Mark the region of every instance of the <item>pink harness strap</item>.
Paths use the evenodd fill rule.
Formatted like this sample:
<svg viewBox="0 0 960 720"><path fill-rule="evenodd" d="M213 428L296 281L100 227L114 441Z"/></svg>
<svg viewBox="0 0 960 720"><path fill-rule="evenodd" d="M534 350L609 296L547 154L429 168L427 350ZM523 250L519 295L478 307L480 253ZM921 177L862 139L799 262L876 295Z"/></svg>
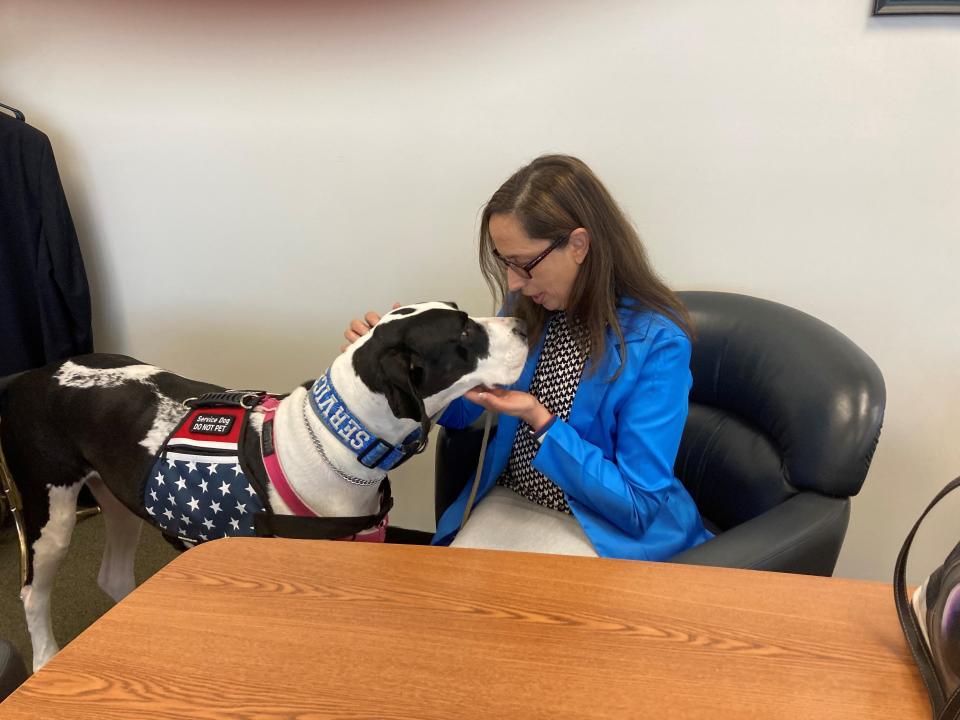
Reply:
<svg viewBox="0 0 960 720"><path fill-rule="evenodd" d="M276 490L285 503L295 515L311 517L319 517L302 500L290 485L279 461L278 438L275 431L273 437L274 453L263 457L263 461L268 477ZM337 539L345 541L372 542L385 542L386 530L388 519L386 515L377 527L365 532ZM280 403L276 397L268 395L260 405L264 410L264 423L273 420Z"/></svg>
<svg viewBox="0 0 960 720"><path fill-rule="evenodd" d="M303 502L290 485L280 464L276 432L273 437L274 453L263 457L264 464L269 478L274 487L285 503L295 515L316 517L315 513ZM279 402L274 396L268 396L261 405L264 409L264 423L274 419Z"/></svg>

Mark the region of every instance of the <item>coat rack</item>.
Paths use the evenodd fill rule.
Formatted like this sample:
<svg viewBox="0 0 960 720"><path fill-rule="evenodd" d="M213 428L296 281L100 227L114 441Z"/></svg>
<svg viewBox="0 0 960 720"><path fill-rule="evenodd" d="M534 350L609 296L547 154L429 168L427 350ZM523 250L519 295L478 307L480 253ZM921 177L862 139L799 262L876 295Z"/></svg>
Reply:
<svg viewBox="0 0 960 720"><path fill-rule="evenodd" d="M25 116L21 111L17 109L2 103L0 103L0 107L12 112L15 118L21 121L25 121Z"/></svg>

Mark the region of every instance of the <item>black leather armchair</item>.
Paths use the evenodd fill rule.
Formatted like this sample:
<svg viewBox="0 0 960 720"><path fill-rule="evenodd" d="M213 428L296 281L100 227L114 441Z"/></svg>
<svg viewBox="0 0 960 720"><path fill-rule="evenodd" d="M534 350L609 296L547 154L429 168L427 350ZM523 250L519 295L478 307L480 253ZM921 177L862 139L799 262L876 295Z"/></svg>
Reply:
<svg viewBox="0 0 960 720"><path fill-rule="evenodd" d="M20 656L12 644L0 636L0 702L28 678L28 673Z"/></svg>
<svg viewBox="0 0 960 720"><path fill-rule="evenodd" d="M885 386L881 372L869 356L844 335L822 321L788 306L744 295L718 292L695 291L679 293L693 317L697 332L691 362L693 380L688 417L674 471L692 495L708 528L717 533L714 539L670 559L674 562L825 575L833 572L849 520L850 500L864 482L880 433L885 405ZM435 511L437 519L461 491L476 465L483 427L474 427L459 431L441 429L437 442Z"/></svg>

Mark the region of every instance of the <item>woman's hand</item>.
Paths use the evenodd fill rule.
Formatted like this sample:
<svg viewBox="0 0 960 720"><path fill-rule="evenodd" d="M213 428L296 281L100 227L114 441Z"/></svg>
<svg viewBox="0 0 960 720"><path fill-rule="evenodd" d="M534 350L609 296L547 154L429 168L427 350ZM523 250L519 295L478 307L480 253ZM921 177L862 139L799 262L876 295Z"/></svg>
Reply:
<svg viewBox="0 0 960 720"><path fill-rule="evenodd" d="M487 409L504 414L518 417L529 425L535 432L540 430L551 418L552 414L536 397L527 392L482 386L478 386L464 393L464 398Z"/></svg>
<svg viewBox="0 0 960 720"><path fill-rule="evenodd" d="M340 351L344 352L348 346L367 333L380 321L382 316L373 311L369 311L365 314L363 319L353 319L350 324L344 335L348 342L340 347ZM392 307L393 310L401 307L400 303L395 302Z"/></svg>

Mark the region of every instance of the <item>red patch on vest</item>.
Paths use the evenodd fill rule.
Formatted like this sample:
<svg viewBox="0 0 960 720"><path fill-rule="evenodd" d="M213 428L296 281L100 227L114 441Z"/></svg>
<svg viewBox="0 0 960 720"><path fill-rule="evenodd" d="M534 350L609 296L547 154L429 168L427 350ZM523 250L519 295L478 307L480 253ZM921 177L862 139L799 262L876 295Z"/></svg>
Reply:
<svg viewBox="0 0 960 720"><path fill-rule="evenodd" d="M239 443L240 434L243 426L242 420L246 410L242 408L221 407L223 408L201 408L192 410L187 419L171 437L170 442L177 440L214 441L235 444Z"/></svg>

